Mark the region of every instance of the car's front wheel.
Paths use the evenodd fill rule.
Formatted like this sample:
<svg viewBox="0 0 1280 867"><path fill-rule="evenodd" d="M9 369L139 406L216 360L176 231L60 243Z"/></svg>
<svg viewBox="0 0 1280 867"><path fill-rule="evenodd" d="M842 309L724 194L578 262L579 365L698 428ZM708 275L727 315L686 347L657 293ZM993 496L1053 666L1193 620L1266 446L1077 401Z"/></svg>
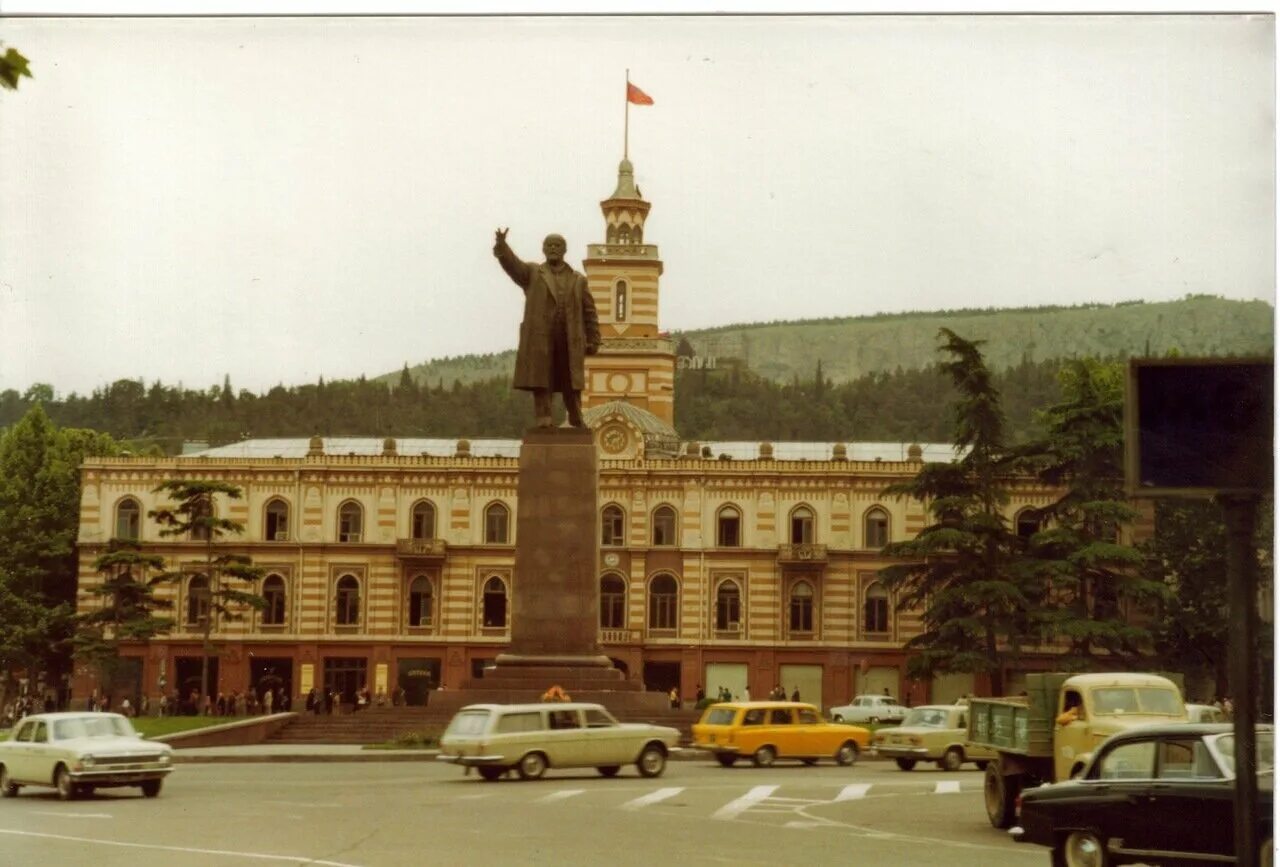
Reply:
<svg viewBox="0 0 1280 867"><path fill-rule="evenodd" d="M642 751L636 763L637 770L642 776L650 778L660 776L665 768L667 757L665 750L656 744L649 744Z"/></svg>
<svg viewBox="0 0 1280 867"><path fill-rule="evenodd" d="M859 755L859 749L856 743L851 741L847 741L840 746L835 756L835 760L839 765L846 766L850 766L855 764Z"/></svg>
<svg viewBox="0 0 1280 867"><path fill-rule="evenodd" d="M878 724L880 721L880 717L874 715L869 717L869 722L872 724Z"/></svg>
<svg viewBox="0 0 1280 867"><path fill-rule="evenodd" d="M598 773L607 778L615 777L620 772L620 766L618 765L597 766Z"/></svg>
<svg viewBox="0 0 1280 867"><path fill-rule="evenodd" d="M80 794L79 788L74 782L68 769L63 765L59 765L55 773L55 785L60 799L66 801L73 800Z"/></svg>
<svg viewBox="0 0 1280 867"><path fill-rule="evenodd" d="M544 774L547 767L547 760L541 753L533 752L523 757L517 767L520 777L525 780L532 780L541 778Z"/></svg>
<svg viewBox="0 0 1280 867"><path fill-rule="evenodd" d="M916 765L916 759L897 758L895 761L900 770L907 771L913 770Z"/></svg>
<svg viewBox="0 0 1280 867"><path fill-rule="evenodd" d="M836 713L833 717L833 722L838 723L843 723L844 719L842 715Z"/></svg>
<svg viewBox="0 0 1280 867"><path fill-rule="evenodd" d="M724 767L732 767L735 763L738 757L736 755L727 753L719 753L715 755L719 764Z"/></svg>
<svg viewBox="0 0 1280 867"><path fill-rule="evenodd" d="M162 788L162 779L144 780L140 785L141 791L144 797L151 798L157 797Z"/></svg>
<svg viewBox="0 0 1280 867"><path fill-rule="evenodd" d="M946 771L958 771L961 767L964 760L963 753L959 748L953 747L946 751L939 763L939 769Z"/></svg>
<svg viewBox="0 0 1280 867"><path fill-rule="evenodd" d="M0 796L7 797L15 797L19 791L19 786L13 782L6 766L0 766Z"/></svg>
<svg viewBox="0 0 1280 867"><path fill-rule="evenodd" d="M1055 860L1067 867L1108 867L1110 860L1097 834L1090 831L1077 831L1069 834L1054 852Z"/></svg>
<svg viewBox="0 0 1280 867"><path fill-rule="evenodd" d="M771 746L765 745L757 749L753 756L753 763L758 767L768 767L772 765L776 758L776 750Z"/></svg>
<svg viewBox="0 0 1280 867"><path fill-rule="evenodd" d="M481 778L485 781L496 781L501 778L507 769L493 766L478 766L477 769Z"/></svg>

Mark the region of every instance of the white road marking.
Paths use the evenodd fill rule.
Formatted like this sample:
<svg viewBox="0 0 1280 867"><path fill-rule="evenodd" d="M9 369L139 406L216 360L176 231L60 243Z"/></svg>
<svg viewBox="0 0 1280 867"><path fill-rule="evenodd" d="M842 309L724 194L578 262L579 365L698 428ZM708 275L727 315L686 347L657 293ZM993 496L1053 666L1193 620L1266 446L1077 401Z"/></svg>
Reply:
<svg viewBox="0 0 1280 867"><path fill-rule="evenodd" d="M55 816L61 818L80 818L103 819L110 819L114 817L110 814L100 813L65 813L53 811L28 811L33 815L38 815Z"/></svg>
<svg viewBox="0 0 1280 867"><path fill-rule="evenodd" d="M198 848L108 840L55 834L24 831L0 828L0 834L62 840L107 846L210 855L219 855L244 859L254 859L287 862L298 865L321 865L321 867L362 867L355 864L311 858L295 855L289 856L230 850Z"/></svg>
<svg viewBox="0 0 1280 867"><path fill-rule="evenodd" d="M835 798L836 802L852 800L864 797L871 788L871 784L865 783L857 783L844 786Z"/></svg>
<svg viewBox="0 0 1280 867"><path fill-rule="evenodd" d="M549 803L567 799L583 793L585 789L570 789L568 790L563 790L552 793L538 800L538 803Z"/></svg>
<svg viewBox="0 0 1280 867"><path fill-rule="evenodd" d="M621 805L621 809L630 810L638 810L650 805L672 797L684 791L684 787L669 787L660 789L627 802Z"/></svg>
<svg viewBox="0 0 1280 867"><path fill-rule="evenodd" d="M746 794L724 806L712 815L712 819L730 820L766 799L777 789L778 785L763 785L754 787Z"/></svg>
<svg viewBox="0 0 1280 867"><path fill-rule="evenodd" d="M270 800L260 802L264 804L298 807L335 808L340 808L344 805L337 803L294 802L292 801Z"/></svg>
<svg viewBox="0 0 1280 867"><path fill-rule="evenodd" d="M937 783L934 792L936 794L959 793L961 790L960 781L942 781Z"/></svg>
<svg viewBox="0 0 1280 867"><path fill-rule="evenodd" d="M786 823L785 827L795 829L808 829L822 827L827 827L827 823L823 822L809 821L811 822L797 821L793 821Z"/></svg>

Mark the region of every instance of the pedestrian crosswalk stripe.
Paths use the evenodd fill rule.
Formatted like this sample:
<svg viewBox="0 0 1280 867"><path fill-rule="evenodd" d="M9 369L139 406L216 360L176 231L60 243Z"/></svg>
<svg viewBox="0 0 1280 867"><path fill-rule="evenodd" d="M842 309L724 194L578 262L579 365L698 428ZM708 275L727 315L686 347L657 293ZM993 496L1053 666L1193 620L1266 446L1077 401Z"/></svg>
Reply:
<svg viewBox="0 0 1280 867"><path fill-rule="evenodd" d="M776 785L754 786L747 794L727 804L714 813L712 818L727 820L734 818L770 796L779 787Z"/></svg>
<svg viewBox="0 0 1280 867"><path fill-rule="evenodd" d="M871 787L871 784L865 783L845 785L835 799L837 802L851 800L864 797Z"/></svg>
<svg viewBox="0 0 1280 867"><path fill-rule="evenodd" d="M936 784L935 790L935 794L957 793L961 792L960 781L941 781Z"/></svg>
<svg viewBox="0 0 1280 867"><path fill-rule="evenodd" d="M669 787L659 789L646 795L636 798L621 805L621 809L632 810L637 810L650 805L670 798L684 791L684 787Z"/></svg>
<svg viewBox="0 0 1280 867"><path fill-rule="evenodd" d="M583 793L586 789L568 789L554 792L538 800L539 803L545 803L554 802L567 799Z"/></svg>

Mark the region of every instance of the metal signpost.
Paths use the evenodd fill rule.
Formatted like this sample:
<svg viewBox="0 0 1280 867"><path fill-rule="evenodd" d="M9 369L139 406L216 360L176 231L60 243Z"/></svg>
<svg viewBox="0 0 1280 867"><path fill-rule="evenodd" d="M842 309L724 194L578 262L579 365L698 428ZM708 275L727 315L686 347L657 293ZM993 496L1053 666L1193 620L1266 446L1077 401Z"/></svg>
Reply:
<svg viewBox="0 0 1280 867"><path fill-rule="evenodd" d="M1211 498L1221 505L1227 530L1227 565L1232 624L1229 652L1229 684L1234 703L1236 785L1234 822L1237 866L1254 867L1259 863L1256 733L1257 711L1257 556L1253 544L1259 498L1273 490L1274 372L1272 359L1173 359L1130 360L1125 412L1126 483L1130 496L1148 498L1176 497Z"/></svg>

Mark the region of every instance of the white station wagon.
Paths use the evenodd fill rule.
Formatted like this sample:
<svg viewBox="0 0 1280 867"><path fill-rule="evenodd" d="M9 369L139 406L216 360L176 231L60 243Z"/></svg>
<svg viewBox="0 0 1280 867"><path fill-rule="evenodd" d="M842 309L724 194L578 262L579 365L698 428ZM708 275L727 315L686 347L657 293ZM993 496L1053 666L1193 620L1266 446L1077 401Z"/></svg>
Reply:
<svg viewBox="0 0 1280 867"><path fill-rule="evenodd" d="M896 699L886 695L859 695L848 705L831 708L829 713L833 722L862 723L901 722L909 710L898 703Z"/></svg>
<svg viewBox="0 0 1280 867"><path fill-rule="evenodd" d="M538 779L549 768L595 768L604 777L614 777L625 764L634 764L643 777L656 777L663 772L669 754L678 751L679 732L673 728L640 723L619 723L601 704L558 702L515 705L480 704L463 707L454 717L441 738L439 760L477 768L484 781L495 781L513 768L522 779Z"/></svg>
<svg viewBox="0 0 1280 867"><path fill-rule="evenodd" d="M138 786L145 797L154 797L159 794L164 779L172 770L172 748L166 744L144 740L135 732L127 718L113 713L67 712L26 716L16 725L9 741L0 742L0 795L13 798L23 785L53 786L63 800L70 800L97 788Z"/></svg>

